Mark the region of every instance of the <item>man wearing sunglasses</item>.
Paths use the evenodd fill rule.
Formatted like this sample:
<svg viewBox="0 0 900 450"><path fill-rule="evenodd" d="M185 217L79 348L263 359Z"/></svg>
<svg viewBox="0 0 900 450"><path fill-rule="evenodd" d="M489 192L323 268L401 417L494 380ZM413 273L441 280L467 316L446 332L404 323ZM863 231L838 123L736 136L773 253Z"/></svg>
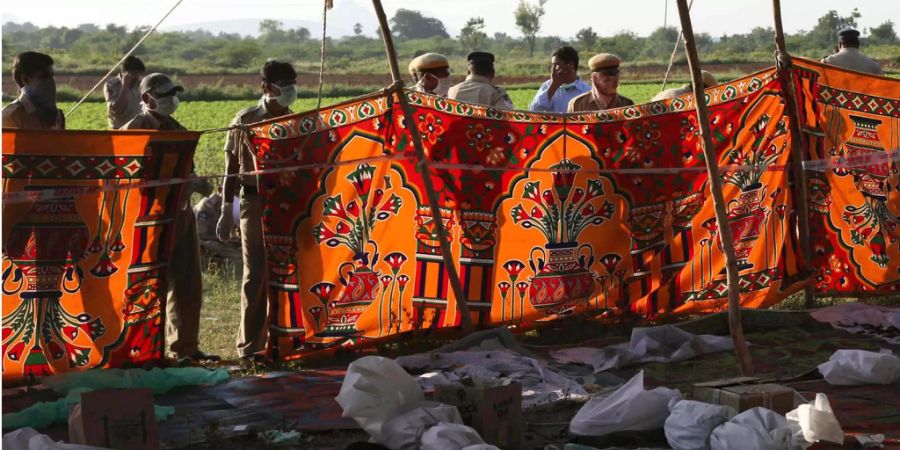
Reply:
<svg viewBox="0 0 900 450"><path fill-rule="evenodd" d="M260 354L264 349L267 337L266 323L267 315L267 304L265 292L266 266L262 227L260 200L258 196L257 179L255 175L235 177L229 175L248 172L256 170L256 159L254 150L246 146L240 130L234 129L228 133L224 149L226 153L226 177L223 184L223 195L222 212L216 228L216 235L220 241L228 241L235 226L232 212L234 199L239 189L240 215L240 232L243 261L241 292L241 319L236 344L239 356L244 360L257 360L262 358ZM239 111L230 125L250 124L273 118L291 114L290 106L297 100L296 81L296 72L290 63L269 59L260 70L262 95L257 105Z"/></svg>
<svg viewBox="0 0 900 450"><path fill-rule="evenodd" d="M205 353L199 349L200 314L203 296L199 244L196 221L190 202L190 195L198 188L193 184L184 189L180 207L176 215L174 248L168 260L168 275L169 285L166 308L166 355L178 360L180 366L189 362L220 360L218 356ZM160 73L153 73L143 78L140 83L141 112L120 129L147 129L163 131L177 131L186 129L172 115L179 106L178 93L184 91L183 87L174 83L169 76Z"/></svg>
<svg viewBox="0 0 900 450"><path fill-rule="evenodd" d="M574 98L569 102L568 112L593 111L610 109L633 105L633 101L617 93L621 59L615 55L608 53L602 53L594 56L589 60L588 65L592 71L591 76L592 86L591 91Z"/></svg>

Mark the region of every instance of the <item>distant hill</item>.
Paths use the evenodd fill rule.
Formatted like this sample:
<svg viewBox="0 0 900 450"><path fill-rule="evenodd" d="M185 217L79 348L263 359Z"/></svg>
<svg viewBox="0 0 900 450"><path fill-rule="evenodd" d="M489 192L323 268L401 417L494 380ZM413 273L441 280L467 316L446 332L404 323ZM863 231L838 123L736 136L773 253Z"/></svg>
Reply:
<svg viewBox="0 0 900 450"><path fill-rule="evenodd" d="M362 25L364 35L374 37L378 26L374 11L370 5L363 5L354 0L337 0L333 9L329 11L327 20L328 34L331 37L354 36L353 27L357 22ZM265 18L247 18L230 20L197 22L182 24L165 24L159 28L164 31L190 31L201 29L216 34L223 32L255 37L259 35L258 23ZM308 28L314 38L321 35L321 21L305 20L282 20L283 29ZM322 12L318 11L316 16Z"/></svg>

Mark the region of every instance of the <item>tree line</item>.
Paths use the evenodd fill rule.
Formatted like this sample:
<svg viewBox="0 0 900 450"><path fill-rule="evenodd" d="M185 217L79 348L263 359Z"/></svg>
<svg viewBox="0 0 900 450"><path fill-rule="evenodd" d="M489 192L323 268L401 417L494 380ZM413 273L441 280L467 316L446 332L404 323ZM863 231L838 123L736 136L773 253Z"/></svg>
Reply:
<svg viewBox="0 0 900 450"><path fill-rule="evenodd" d="M509 75L528 75L545 74L549 51L569 43L585 54L602 51L616 53L629 64L667 64L679 31L673 27L660 27L645 37L626 30L610 36L602 36L590 27L579 30L572 37L541 36L546 0L521 1L514 13L520 38L502 32L487 34L485 18L476 16L468 20L457 36L451 36L440 20L410 9L399 9L390 21L401 58L409 58L424 51L437 51L459 60L471 50L491 51L499 55L497 70ZM149 61L155 70L196 74L252 73L269 57L295 61L300 71L317 71L320 42L307 28L287 29L277 20L263 20L259 26L259 35L255 37L224 33L215 34L204 30L164 32L158 31L141 45L135 54ZM2 26L2 47L4 72L8 73L12 57L22 50L37 50L51 54L57 62L57 71L64 73L103 73L141 38L148 27L128 28L114 24L104 26L85 24L74 27L45 27L8 22ZM728 63L772 61L774 30L758 27L747 32L718 36L702 33L695 36L702 61ZM337 73L384 73L387 67L380 39L367 35L361 24L356 24L353 36L327 39L327 70ZM861 14L855 9L845 17L833 10L820 17L812 29L787 35L788 49L792 54L819 59L830 52L835 43L837 30L846 26L857 26ZM866 53L875 58L900 62L900 43L892 21L887 20L878 26L863 30L862 44Z"/></svg>

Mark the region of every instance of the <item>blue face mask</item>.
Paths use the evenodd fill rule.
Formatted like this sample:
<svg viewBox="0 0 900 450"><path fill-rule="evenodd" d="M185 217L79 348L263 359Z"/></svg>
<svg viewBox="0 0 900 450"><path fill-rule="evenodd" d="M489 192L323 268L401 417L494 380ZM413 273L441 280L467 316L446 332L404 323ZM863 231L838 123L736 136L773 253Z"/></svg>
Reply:
<svg viewBox="0 0 900 450"><path fill-rule="evenodd" d="M47 125L52 125L57 119L58 113L56 103L56 84L54 78L48 77L34 82L24 86L22 89L23 94L29 99L36 109L41 122Z"/></svg>

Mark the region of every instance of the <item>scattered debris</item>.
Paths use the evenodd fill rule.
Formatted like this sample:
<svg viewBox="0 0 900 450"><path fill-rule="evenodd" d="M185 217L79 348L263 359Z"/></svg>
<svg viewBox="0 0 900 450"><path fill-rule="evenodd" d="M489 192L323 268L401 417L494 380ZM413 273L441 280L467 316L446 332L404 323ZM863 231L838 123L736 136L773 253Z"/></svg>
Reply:
<svg viewBox="0 0 900 450"><path fill-rule="evenodd" d="M843 349L835 351L828 361L818 366L819 371L828 383L834 385L890 384L900 379L900 359L889 351L877 352L853 349Z"/></svg>
<svg viewBox="0 0 900 450"><path fill-rule="evenodd" d="M634 364L652 362L676 362L686 360L700 355L734 349L730 337L710 335L695 335L672 325L665 325L656 327L633 328L630 342L601 348L587 347L566 348L552 351L551 356L558 361L566 363L579 363L593 366L595 373L623 367Z"/></svg>
<svg viewBox="0 0 900 450"><path fill-rule="evenodd" d="M257 434L257 438L262 442L267 445L279 446L282 445L292 445L299 444L303 435L299 432L295 431L286 431L273 429L261 432Z"/></svg>
<svg viewBox="0 0 900 450"><path fill-rule="evenodd" d="M900 308L891 308L858 302L836 305L811 311L810 315L815 319L821 322L830 323L833 327L846 330L853 333L867 334L881 339L895 345L900 345Z"/></svg>

